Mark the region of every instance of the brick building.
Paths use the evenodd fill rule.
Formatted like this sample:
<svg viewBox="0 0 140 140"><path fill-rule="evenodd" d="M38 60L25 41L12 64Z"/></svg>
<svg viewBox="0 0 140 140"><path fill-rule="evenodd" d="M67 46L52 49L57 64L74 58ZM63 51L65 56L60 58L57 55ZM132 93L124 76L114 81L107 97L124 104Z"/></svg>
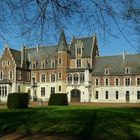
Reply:
<svg viewBox="0 0 140 140"><path fill-rule="evenodd" d="M12 49L7 46L4 47L3 53L0 59L0 101L6 101L8 93L17 92L29 92L32 100L41 99L45 101L49 100L50 94L61 93L67 94L69 102L125 102L140 103L140 64L139 57L140 59L140 54L132 54L130 55L123 53L123 55L109 56L99 56L98 44L96 36L94 33L93 37L77 38L72 37L70 43L68 44L65 37L64 31L62 31L57 45L51 46L39 46L32 48L28 48L24 45L20 51Z"/></svg>

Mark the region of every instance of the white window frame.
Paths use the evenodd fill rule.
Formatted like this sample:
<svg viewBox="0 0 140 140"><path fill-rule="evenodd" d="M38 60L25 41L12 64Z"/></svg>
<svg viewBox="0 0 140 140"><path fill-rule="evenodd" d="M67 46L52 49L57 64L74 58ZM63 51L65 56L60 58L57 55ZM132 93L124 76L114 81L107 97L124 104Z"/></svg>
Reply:
<svg viewBox="0 0 140 140"><path fill-rule="evenodd" d="M105 78L104 81L104 86L110 86L110 82L109 78ZM106 84L106 80L108 80L108 84Z"/></svg>

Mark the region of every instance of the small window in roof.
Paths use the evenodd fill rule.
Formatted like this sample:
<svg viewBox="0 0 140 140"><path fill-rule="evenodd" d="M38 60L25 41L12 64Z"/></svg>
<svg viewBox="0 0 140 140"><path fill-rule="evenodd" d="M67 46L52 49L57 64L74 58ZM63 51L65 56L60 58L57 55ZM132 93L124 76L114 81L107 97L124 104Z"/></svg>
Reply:
<svg viewBox="0 0 140 140"><path fill-rule="evenodd" d="M132 68L131 67L127 67L124 69L124 73L127 74L131 74L132 72Z"/></svg>
<svg viewBox="0 0 140 140"><path fill-rule="evenodd" d="M110 70L112 69L109 68L105 68L104 70L104 74L107 75L111 74L110 73Z"/></svg>

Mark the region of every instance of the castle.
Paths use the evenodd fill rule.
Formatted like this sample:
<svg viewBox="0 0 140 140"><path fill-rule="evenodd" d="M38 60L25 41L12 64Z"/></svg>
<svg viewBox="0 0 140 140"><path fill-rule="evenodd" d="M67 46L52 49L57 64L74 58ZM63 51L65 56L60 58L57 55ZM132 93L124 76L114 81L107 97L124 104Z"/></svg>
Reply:
<svg viewBox="0 0 140 140"><path fill-rule="evenodd" d="M30 93L31 100L41 99L44 101L48 101L51 94L60 93L67 94L69 102L101 102L124 103L128 102L133 103L140 103L140 54L125 54L113 56L99 56L99 52L96 34L92 37L78 38L73 37L68 45L65 36L64 31L62 31L57 45L51 46L39 46L32 48L28 48L25 46L22 47L21 51L12 49L7 46L4 48L3 53L0 59L0 101L7 101L7 97L9 93L18 92L26 92Z"/></svg>

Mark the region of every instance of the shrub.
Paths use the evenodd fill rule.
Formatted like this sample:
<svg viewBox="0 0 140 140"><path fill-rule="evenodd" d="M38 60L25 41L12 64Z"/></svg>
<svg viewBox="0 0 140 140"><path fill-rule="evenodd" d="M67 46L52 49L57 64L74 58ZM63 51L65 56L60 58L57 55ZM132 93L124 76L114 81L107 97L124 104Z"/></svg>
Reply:
<svg viewBox="0 0 140 140"><path fill-rule="evenodd" d="M48 104L49 105L68 105L68 103L67 94L61 93L62 94L58 93L56 94L55 92L55 94L51 94Z"/></svg>
<svg viewBox="0 0 140 140"><path fill-rule="evenodd" d="M29 94L27 93L10 93L9 95L8 93L7 107L10 108L28 108L29 100Z"/></svg>

